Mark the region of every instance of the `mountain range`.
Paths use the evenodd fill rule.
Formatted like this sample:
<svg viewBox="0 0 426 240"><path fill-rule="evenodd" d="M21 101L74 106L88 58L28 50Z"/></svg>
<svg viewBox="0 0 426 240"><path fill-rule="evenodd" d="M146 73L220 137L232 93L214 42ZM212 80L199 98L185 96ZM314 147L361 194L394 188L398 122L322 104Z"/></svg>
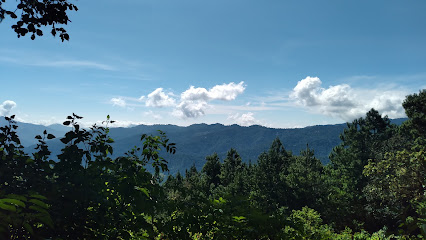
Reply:
<svg viewBox="0 0 426 240"><path fill-rule="evenodd" d="M200 170L204 164L206 156L217 153L221 160L225 158L227 151L233 148L237 150L244 162L256 162L259 155L263 152L268 150L273 140L278 137L286 149L297 155L302 150L306 149L307 145L314 150L316 156L324 165L329 162L328 156L334 146L338 145L341 141L339 136L347 124L323 125L311 126L303 128L285 129L270 128L257 125L246 127L235 125L226 126L221 124L195 124L187 127L171 125L142 125L126 128L110 128L110 135L115 141L112 145L114 149L114 156L120 156L135 146L141 147L140 137L143 133L157 135L159 130L164 131L171 142L175 142L177 147L176 154L163 156L169 163L170 173L183 172L194 164ZM26 152L30 153L34 152L34 148L37 141L34 137L45 130L58 138L47 141L54 160L64 146L59 139L72 128L57 124L45 126L19 122L17 131ZM400 124L407 119L392 119L393 123ZM1 127L5 124L5 120L0 120Z"/></svg>

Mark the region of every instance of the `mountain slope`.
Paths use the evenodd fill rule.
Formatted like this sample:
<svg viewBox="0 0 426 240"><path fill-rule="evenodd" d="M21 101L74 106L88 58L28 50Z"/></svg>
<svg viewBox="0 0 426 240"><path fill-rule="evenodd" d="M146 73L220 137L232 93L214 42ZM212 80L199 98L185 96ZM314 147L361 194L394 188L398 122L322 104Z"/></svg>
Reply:
<svg viewBox="0 0 426 240"><path fill-rule="evenodd" d="M167 135L171 142L175 142L177 147L177 153L174 155L166 155L163 157L169 161L170 172L173 174L179 171L183 172L193 164L199 169L204 165L206 156L217 153L222 160L230 148L235 148L239 153L245 162L255 162L257 158L263 151L267 151L274 139L278 137L282 142L285 148L297 154L308 146L315 151L316 157L320 159L324 164L328 163L328 156L334 146L338 145L341 142L339 136L343 131L347 124L313 126L295 129L277 129L264 127L256 125L248 127L244 127L237 125L225 126L221 124L197 124L186 127L182 127L171 125L141 125L129 128L111 128L110 135L116 142L112 144L114 148L114 156L120 156L135 146L141 147L140 137L143 133L156 135L158 130L164 131ZM29 153L33 152L35 142L34 136L40 134L46 129L49 133L53 133L58 138L48 141L49 148L52 152L52 159L56 158L63 146L59 139L62 137L67 128L60 126L47 127L43 126L25 123L19 123L18 133L25 148L25 151ZM405 119L397 119L392 121L397 124L401 124ZM4 125L4 120L0 124Z"/></svg>
<svg viewBox="0 0 426 240"><path fill-rule="evenodd" d="M171 142L175 142L177 147L177 153L174 155L164 156L169 162L169 167L172 174L178 171L183 171L188 168L193 164L199 169L204 165L206 156L216 152L222 160L230 148L235 148L242 157L245 162L252 161L256 161L259 154L267 150L274 139L278 137L283 143L286 149L298 154L308 143L310 148L315 150L316 156L326 163L331 149L340 142L339 135L343 130L346 125L342 124L336 125L316 126L297 129L276 129L259 126L242 127L237 125L226 126L219 124L208 125L204 124L198 124L187 127L182 127L170 125L158 125L148 126L142 125L130 128L111 128L110 135L116 142L112 144L114 148L114 156L118 156L123 154L135 146L141 146L140 137L143 133L150 134L158 134L157 130L165 131ZM59 153L63 145L58 138L49 142L49 148L55 156ZM26 151L31 152L34 147L29 147Z"/></svg>

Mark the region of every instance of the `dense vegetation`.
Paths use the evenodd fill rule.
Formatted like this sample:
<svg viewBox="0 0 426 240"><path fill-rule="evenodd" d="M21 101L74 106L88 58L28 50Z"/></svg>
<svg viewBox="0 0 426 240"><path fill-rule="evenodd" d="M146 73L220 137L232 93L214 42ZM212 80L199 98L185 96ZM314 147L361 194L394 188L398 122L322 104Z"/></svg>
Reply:
<svg viewBox="0 0 426 240"><path fill-rule="evenodd" d="M7 239L286 239L426 239L426 158L426 90L407 97L403 104L409 119L400 126L395 125L372 108L364 117L349 123L341 135L341 144L335 147L330 156L330 164L323 166L308 146L296 156L285 149L279 138L274 140L269 150L259 155L257 163L245 164L235 149L230 149L222 162L216 153L206 157L206 162L200 172L193 166L182 174L170 175L163 180L161 172L168 171L165 153L173 153L177 150L162 131L158 136L142 135L140 148L135 148L120 157L110 157L113 151L108 125L111 121L108 117L103 126L94 126L89 130L81 129L77 121L82 118L74 114L63 123L74 127L60 140L64 145L57 162L52 161L46 140L56 137L46 132L37 136L37 151L30 156L24 153L16 132L17 127L13 117L7 117L8 124L0 129L0 238ZM148 164L154 168L153 174L146 170Z"/></svg>

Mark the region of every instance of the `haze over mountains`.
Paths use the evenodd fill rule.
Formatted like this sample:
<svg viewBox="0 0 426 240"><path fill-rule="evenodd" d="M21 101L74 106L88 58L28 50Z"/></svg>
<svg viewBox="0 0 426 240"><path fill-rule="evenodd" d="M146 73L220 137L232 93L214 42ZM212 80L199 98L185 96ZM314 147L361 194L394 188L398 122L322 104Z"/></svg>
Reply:
<svg viewBox="0 0 426 240"><path fill-rule="evenodd" d="M166 155L162 156L169 162L170 173L175 175L178 171L183 172L194 164L199 170L204 165L206 156L217 153L222 160L225 158L226 152L232 148L236 149L241 156L244 162L255 162L260 154L268 149L273 140L278 137L282 142L285 148L297 155L301 150L306 149L307 145L315 151L316 157L320 159L324 164L328 163L328 156L334 146L338 145L341 142L339 136L347 124L326 125L312 126L303 128L289 129L276 129L255 125L248 127L244 127L237 125L226 126L221 124L196 124L187 127L183 127L172 125L140 125L128 128L110 128L110 136L116 141L112 145L114 148L114 156L119 156L136 146L141 146L140 137L143 133L156 135L158 130L164 131L167 135L171 142L175 142L177 147L177 151L175 155ZM70 128L57 124L45 126L19 122L17 131L23 145L27 153L32 153L37 142L34 136L41 134L45 129L49 133L53 134L58 138L48 141L49 148L52 153L52 159L56 159L56 155L60 153L63 143L59 140ZM396 124L400 124L407 119L395 119L391 121ZM4 126L5 122L2 118L0 125Z"/></svg>

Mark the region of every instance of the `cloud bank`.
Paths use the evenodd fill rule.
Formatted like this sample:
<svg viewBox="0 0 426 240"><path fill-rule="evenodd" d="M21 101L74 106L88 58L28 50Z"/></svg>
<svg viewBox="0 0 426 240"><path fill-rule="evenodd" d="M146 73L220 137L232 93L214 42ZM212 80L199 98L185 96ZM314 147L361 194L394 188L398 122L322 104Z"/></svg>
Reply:
<svg viewBox="0 0 426 240"><path fill-rule="evenodd" d="M231 120L237 124L241 126L249 126L257 124L261 125L259 121L255 119L254 114L255 113L249 112L248 113L242 114L238 113L231 115L228 116L228 119Z"/></svg>
<svg viewBox="0 0 426 240"><path fill-rule="evenodd" d="M0 115L3 116L8 116L13 108L15 108L17 105L14 101L8 100L4 101L0 106Z"/></svg>
<svg viewBox="0 0 426 240"><path fill-rule="evenodd" d="M373 108L377 110L382 114L387 115L392 118L405 117L404 110L401 105L407 94L404 91L398 90L385 91L377 90L355 89L346 84L342 84L325 88L321 88L322 82L318 77L308 77L298 82L291 93L290 98L298 104L312 111L326 115L339 118L346 121L351 121L356 118L364 116L366 112Z"/></svg>

